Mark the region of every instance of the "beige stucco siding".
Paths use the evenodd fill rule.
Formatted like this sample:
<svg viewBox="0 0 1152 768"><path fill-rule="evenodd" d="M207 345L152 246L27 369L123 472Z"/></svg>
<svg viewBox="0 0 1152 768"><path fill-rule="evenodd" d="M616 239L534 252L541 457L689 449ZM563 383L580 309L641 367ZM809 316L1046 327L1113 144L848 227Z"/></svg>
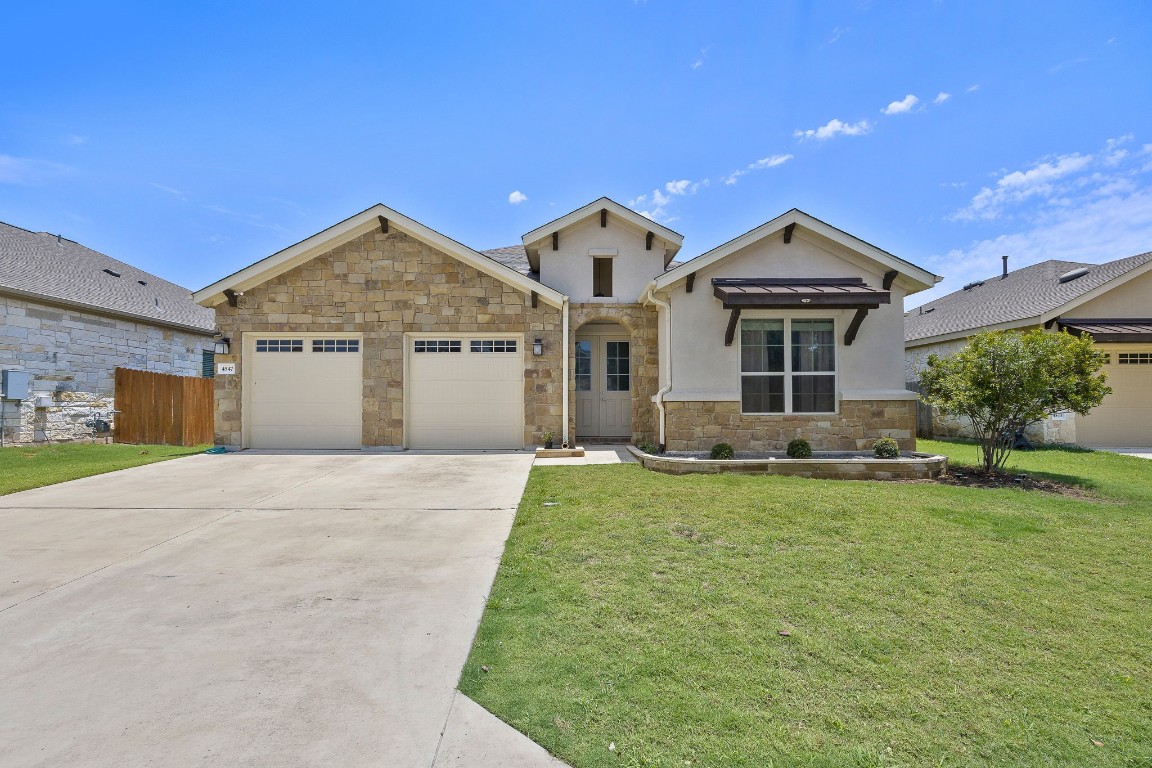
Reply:
<svg viewBox="0 0 1152 768"><path fill-rule="evenodd" d="M557 251L553 251L549 243L540 249L540 282L568 296L573 303L593 302L593 257L589 252L595 249L615 249L617 254L613 258L613 300L605 303L635 303L652 278L663 272L665 251L662 241L656 238L652 250L645 250L645 234L630 226L622 224L618 218L609 215L606 227L600 227L600 216L593 216L560 232Z"/></svg>
<svg viewBox="0 0 1152 768"><path fill-rule="evenodd" d="M1123 319L1152 318L1152 271L1124 283L1093 299L1062 314L1062 318L1106 319L1110 318Z"/></svg>
<svg viewBox="0 0 1152 768"><path fill-rule="evenodd" d="M673 388L669 400L739 400L739 341L725 347L723 341L730 314L713 295L711 278L808 278L863 277L868 285L878 288L882 285L884 270L880 264L867 263L831 242L819 242L797 231L788 245L779 233L698 272L692 293L687 292L685 281L674 285L670 291L672 368ZM894 284L890 303L868 313L852 346L845 347L842 341L855 310L745 310L742 318L769 317L832 318L836 321L838 391L862 399L893 399L904 389L901 340L903 336L903 291Z"/></svg>

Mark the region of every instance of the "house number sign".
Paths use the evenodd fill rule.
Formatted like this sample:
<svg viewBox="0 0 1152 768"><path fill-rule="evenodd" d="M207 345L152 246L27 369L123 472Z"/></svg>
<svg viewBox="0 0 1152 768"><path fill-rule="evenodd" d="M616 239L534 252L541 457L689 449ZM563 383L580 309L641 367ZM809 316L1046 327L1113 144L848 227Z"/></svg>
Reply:
<svg viewBox="0 0 1152 768"><path fill-rule="evenodd" d="M236 374L236 363L218 363L216 366L216 375L232 375Z"/></svg>

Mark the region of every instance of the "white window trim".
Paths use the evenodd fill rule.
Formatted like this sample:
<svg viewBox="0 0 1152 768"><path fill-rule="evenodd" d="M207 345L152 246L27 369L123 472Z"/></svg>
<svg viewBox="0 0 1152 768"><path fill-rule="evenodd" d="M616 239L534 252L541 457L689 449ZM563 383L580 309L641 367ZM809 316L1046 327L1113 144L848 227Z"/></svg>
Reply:
<svg viewBox="0 0 1152 768"><path fill-rule="evenodd" d="M769 313L763 310L741 313L736 331L737 336L735 363L740 396L741 415L758 416L830 416L839 415L839 379L842 354L839 331L839 319L836 312L823 315L812 312L796 313ZM793 320L831 320L833 324L834 354L835 369L832 373L816 372L800 372L800 375L817 375L832 376L834 383L833 391L834 403L834 410L825 412L792 411L792 377L797 374L791 370L791 324ZM785 320L785 368L784 372L770 373L743 372L742 367L742 325L745 320ZM744 375L782 375L784 379L784 400L785 410L781 412L744 412L743 407L743 379Z"/></svg>

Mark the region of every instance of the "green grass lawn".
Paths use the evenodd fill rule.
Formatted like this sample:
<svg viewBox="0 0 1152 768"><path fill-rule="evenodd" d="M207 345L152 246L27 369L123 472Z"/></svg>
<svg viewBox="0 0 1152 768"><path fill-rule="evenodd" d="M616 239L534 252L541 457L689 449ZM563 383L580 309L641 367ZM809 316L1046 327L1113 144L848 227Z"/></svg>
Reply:
<svg viewBox="0 0 1152 768"><path fill-rule="evenodd" d="M995 490L937 485L718 475L665 476L631 465L533 468L476 642L460 682L461 690L577 768L610 766L1152 766L1152 461L1101 453L1045 450L1012 455L1013 468L1084 485L1097 501L1019 490ZM921 441L921 449L943 452L966 464L977 460L974 445Z"/></svg>
<svg viewBox="0 0 1152 768"><path fill-rule="evenodd" d="M84 477L203 452L209 446L167 446L111 444L62 444L32 447L6 447L0 450L0 495L6 494Z"/></svg>

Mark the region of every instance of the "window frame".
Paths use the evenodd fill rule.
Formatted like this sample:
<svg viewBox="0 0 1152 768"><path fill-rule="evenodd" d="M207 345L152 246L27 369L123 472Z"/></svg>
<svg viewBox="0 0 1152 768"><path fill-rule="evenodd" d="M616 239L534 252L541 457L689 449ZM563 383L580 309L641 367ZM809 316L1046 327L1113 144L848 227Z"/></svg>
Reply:
<svg viewBox="0 0 1152 768"><path fill-rule="evenodd" d="M746 311L741 313L736 333L737 339L735 361L741 415L758 416L827 416L839 414L839 382L842 347L839 341L839 317L834 314L817 316L813 314L751 312ZM784 370L776 372L743 372L743 322L749 321L775 320L784 322ZM828 321L832 322L833 348L833 370L829 372L818 372L794 371L792 367L792 322L797 321ZM744 376L784 376L784 410L779 412L745 411L743 382ZM792 411L793 393L793 378L798 375L824 376L833 378L833 411Z"/></svg>
<svg viewBox="0 0 1152 768"><path fill-rule="evenodd" d="M593 298L615 298L613 281L614 277L614 258L609 256L593 256L593 277L591 294ZM602 289L606 287L608 291L600 293L597 292L598 287Z"/></svg>

